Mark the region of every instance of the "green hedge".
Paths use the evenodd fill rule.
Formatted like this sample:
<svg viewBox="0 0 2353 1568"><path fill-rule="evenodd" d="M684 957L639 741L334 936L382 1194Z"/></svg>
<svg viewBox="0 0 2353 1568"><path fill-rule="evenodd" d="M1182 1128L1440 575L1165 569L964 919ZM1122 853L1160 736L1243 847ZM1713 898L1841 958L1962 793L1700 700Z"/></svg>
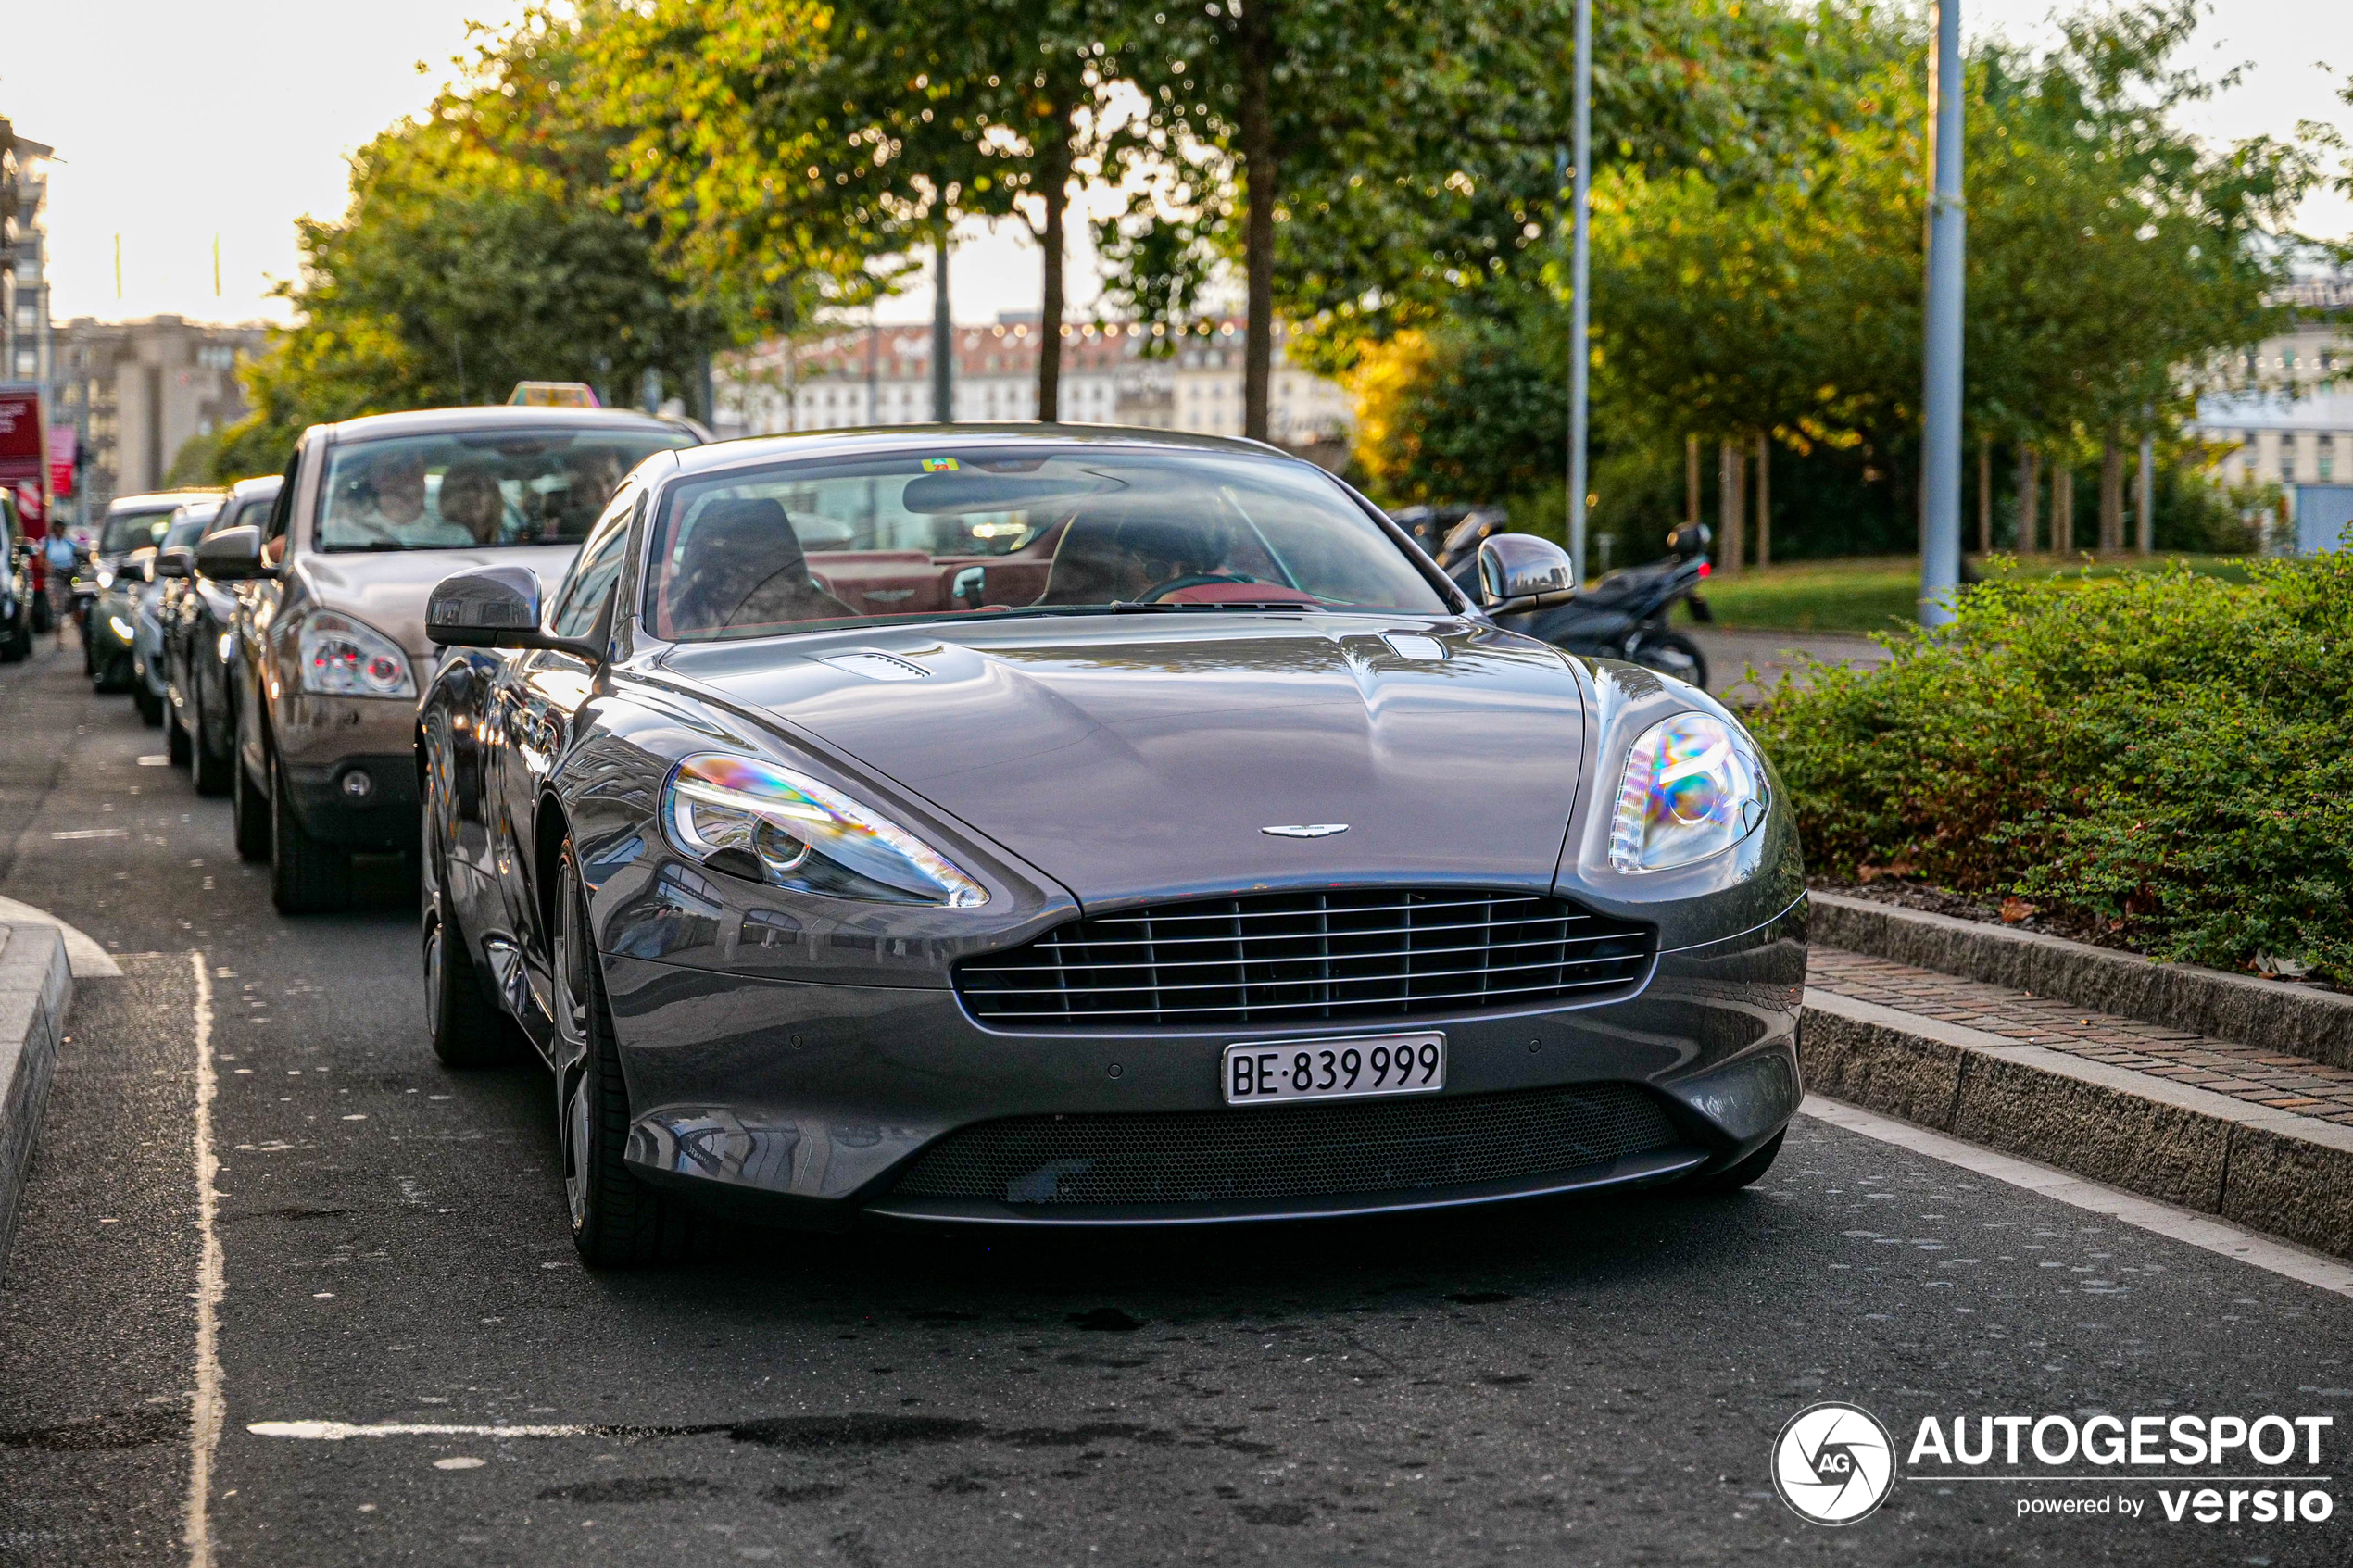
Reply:
<svg viewBox="0 0 2353 1568"><path fill-rule="evenodd" d="M2304 560L2254 562L2243 585L2180 571L2100 579L2021 580L2003 573L1966 592L1948 632L1886 634L1894 662L1878 671L1819 670L1808 690L1784 689L1750 719L1794 798L1812 872L1843 878L1863 866L1905 869L1953 889L2019 896L2095 916L2128 943L2166 958L2241 969L2268 954L2343 984L2353 978L2353 550Z"/></svg>

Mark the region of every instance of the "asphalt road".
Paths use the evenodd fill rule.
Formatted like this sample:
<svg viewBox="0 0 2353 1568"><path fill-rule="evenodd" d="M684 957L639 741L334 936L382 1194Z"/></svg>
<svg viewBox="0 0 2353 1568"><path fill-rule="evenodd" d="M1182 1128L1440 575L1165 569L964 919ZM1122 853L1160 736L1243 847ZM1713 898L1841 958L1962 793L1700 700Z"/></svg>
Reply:
<svg viewBox="0 0 2353 1568"><path fill-rule="evenodd" d="M1852 1399L1883 1420L1903 1449L1924 1414L2334 1414L2321 1486L2337 1499L2353 1422L2353 1300L1807 1119L1761 1187L1731 1198L1548 1204L1447 1218L1104 1240L728 1234L705 1261L662 1273L587 1274L565 1240L547 1082L535 1073L444 1073L422 1042L411 891L396 867L376 877L370 907L342 917L282 922L231 848L226 805L197 798L122 697L91 697L69 656L0 671L0 894L53 909L119 953L125 978L82 982L0 1305L0 1563L184 1562L199 1380L198 1044L213 1055L221 1431L209 1466L202 1549L220 1564L1430 1562L2343 1562L2353 1557L2344 1509L2323 1524L2167 1524L2146 1486L1903 1479L1878 1514L1843 1530L1805 1524L1771 1491L1768 1455L1784 1422L1815 1400ZM264 1436L270 1423L547 1428L558 1435ZM2117 1493L2144 1499L2143 1516L2018 1517L2020 1499Z"/></svg>

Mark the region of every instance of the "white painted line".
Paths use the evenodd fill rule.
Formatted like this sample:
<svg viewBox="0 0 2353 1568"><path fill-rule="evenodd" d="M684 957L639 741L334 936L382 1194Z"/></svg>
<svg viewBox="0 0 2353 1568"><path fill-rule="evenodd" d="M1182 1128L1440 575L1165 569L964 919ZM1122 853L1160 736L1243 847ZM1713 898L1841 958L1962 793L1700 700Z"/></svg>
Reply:
<svg viewBox="0 0 2353 1568"><path fill-rule="evenodd" d="M128 830L119 827L64 831L53 831L50 835L54 841L72 841L128 837Z"/></svg>
<svg viewBox="0 0 2353 1568"><path fill-rule="evenodd" d="M2181 1209L1809 1093L1802 1103L1801 1112L1842 1128L2139 1228L2341 1296L2353 1297L2353 1264L2257 1233L2221 1218Z"/></svg>
<svg viewBox="0 0 2353 1568"><path fill-rule="evenodd" d="M611 1436L610 1428L583 1424L509 1425L416 1424L365 1424L321 1421L281 1421L250 1423L245 1429L255 1436L327 1441L394 1436L467 1436L495 1438L554 1438Z"/></svg>
<svg viewBox="0 0 2353 1568"><path fill-rule="evenodd" d="M218 1307L224 1293L225 1273L223 1255L217 1230L217 1162L213 1148L211 1107L217 1087L211 1045L213 1015L209 971L202 951L190 953L196 986L194 1022L196 1064L195 1147L201 1251L196 1295L195 1386L191 1420L192 1458L184 1537L191 1568L211 1568L213 1559L208 1519L212 1463L223 1425L222 1376L218 1352Z"/></svg>
<svg viewBox="0 0 2353 1568"><path fill-rule="evenodd" d="M141 755L136 759L136 765L143 767L170 767L170 759L167 754Z"/></svg>
<svg viewBox="0 0 2353 1568"><path fill-rule="evenodd" d="M118 963L100 945L78 928L40 909L13 899L0 897L0 924L44 924L57 928L66 947L70 972L76 980L103 977L120 977L122 972Z"/></svg>

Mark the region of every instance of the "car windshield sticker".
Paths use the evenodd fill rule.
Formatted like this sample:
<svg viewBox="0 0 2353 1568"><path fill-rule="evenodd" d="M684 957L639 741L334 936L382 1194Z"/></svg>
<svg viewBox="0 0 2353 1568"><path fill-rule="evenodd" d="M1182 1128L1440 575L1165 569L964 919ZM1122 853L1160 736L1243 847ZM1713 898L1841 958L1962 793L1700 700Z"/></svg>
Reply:
<svg viewBox="0 0 2353 1568"><path fill-rule="evenodd" d="M925 472L959 470L960 467L959 461L953 458L927 458L921 459L922 470Z"/></svg>

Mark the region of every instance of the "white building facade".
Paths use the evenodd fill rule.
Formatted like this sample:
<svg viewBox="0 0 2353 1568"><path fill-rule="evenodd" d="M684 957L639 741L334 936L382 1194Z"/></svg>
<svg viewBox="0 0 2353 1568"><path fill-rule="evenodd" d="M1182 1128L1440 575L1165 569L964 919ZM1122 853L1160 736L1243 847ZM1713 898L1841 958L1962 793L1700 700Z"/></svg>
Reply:
<svg viewBox="0 0 2353 1568"><path fill-rule="evenodd" d="M933 420L930 331L922 325L852 330L829 338L765 345L724 362L715 373L718 433L735 435L925 423ZM1137 323L1083 323L1063 328L1061 422L1167 429L1232 436L1242 434L1242 341L1239 324L1223 320L1165 345ZM1017 422L1036 420L1039 328L1034 316L1009 315L989 325L956 327L951 403L956 422ZM1342 443L1353 424L1353 406L1340 384L1288 364L1278 341L1273 377L1270 433L1277 443L1298 449Z"/></svg>

